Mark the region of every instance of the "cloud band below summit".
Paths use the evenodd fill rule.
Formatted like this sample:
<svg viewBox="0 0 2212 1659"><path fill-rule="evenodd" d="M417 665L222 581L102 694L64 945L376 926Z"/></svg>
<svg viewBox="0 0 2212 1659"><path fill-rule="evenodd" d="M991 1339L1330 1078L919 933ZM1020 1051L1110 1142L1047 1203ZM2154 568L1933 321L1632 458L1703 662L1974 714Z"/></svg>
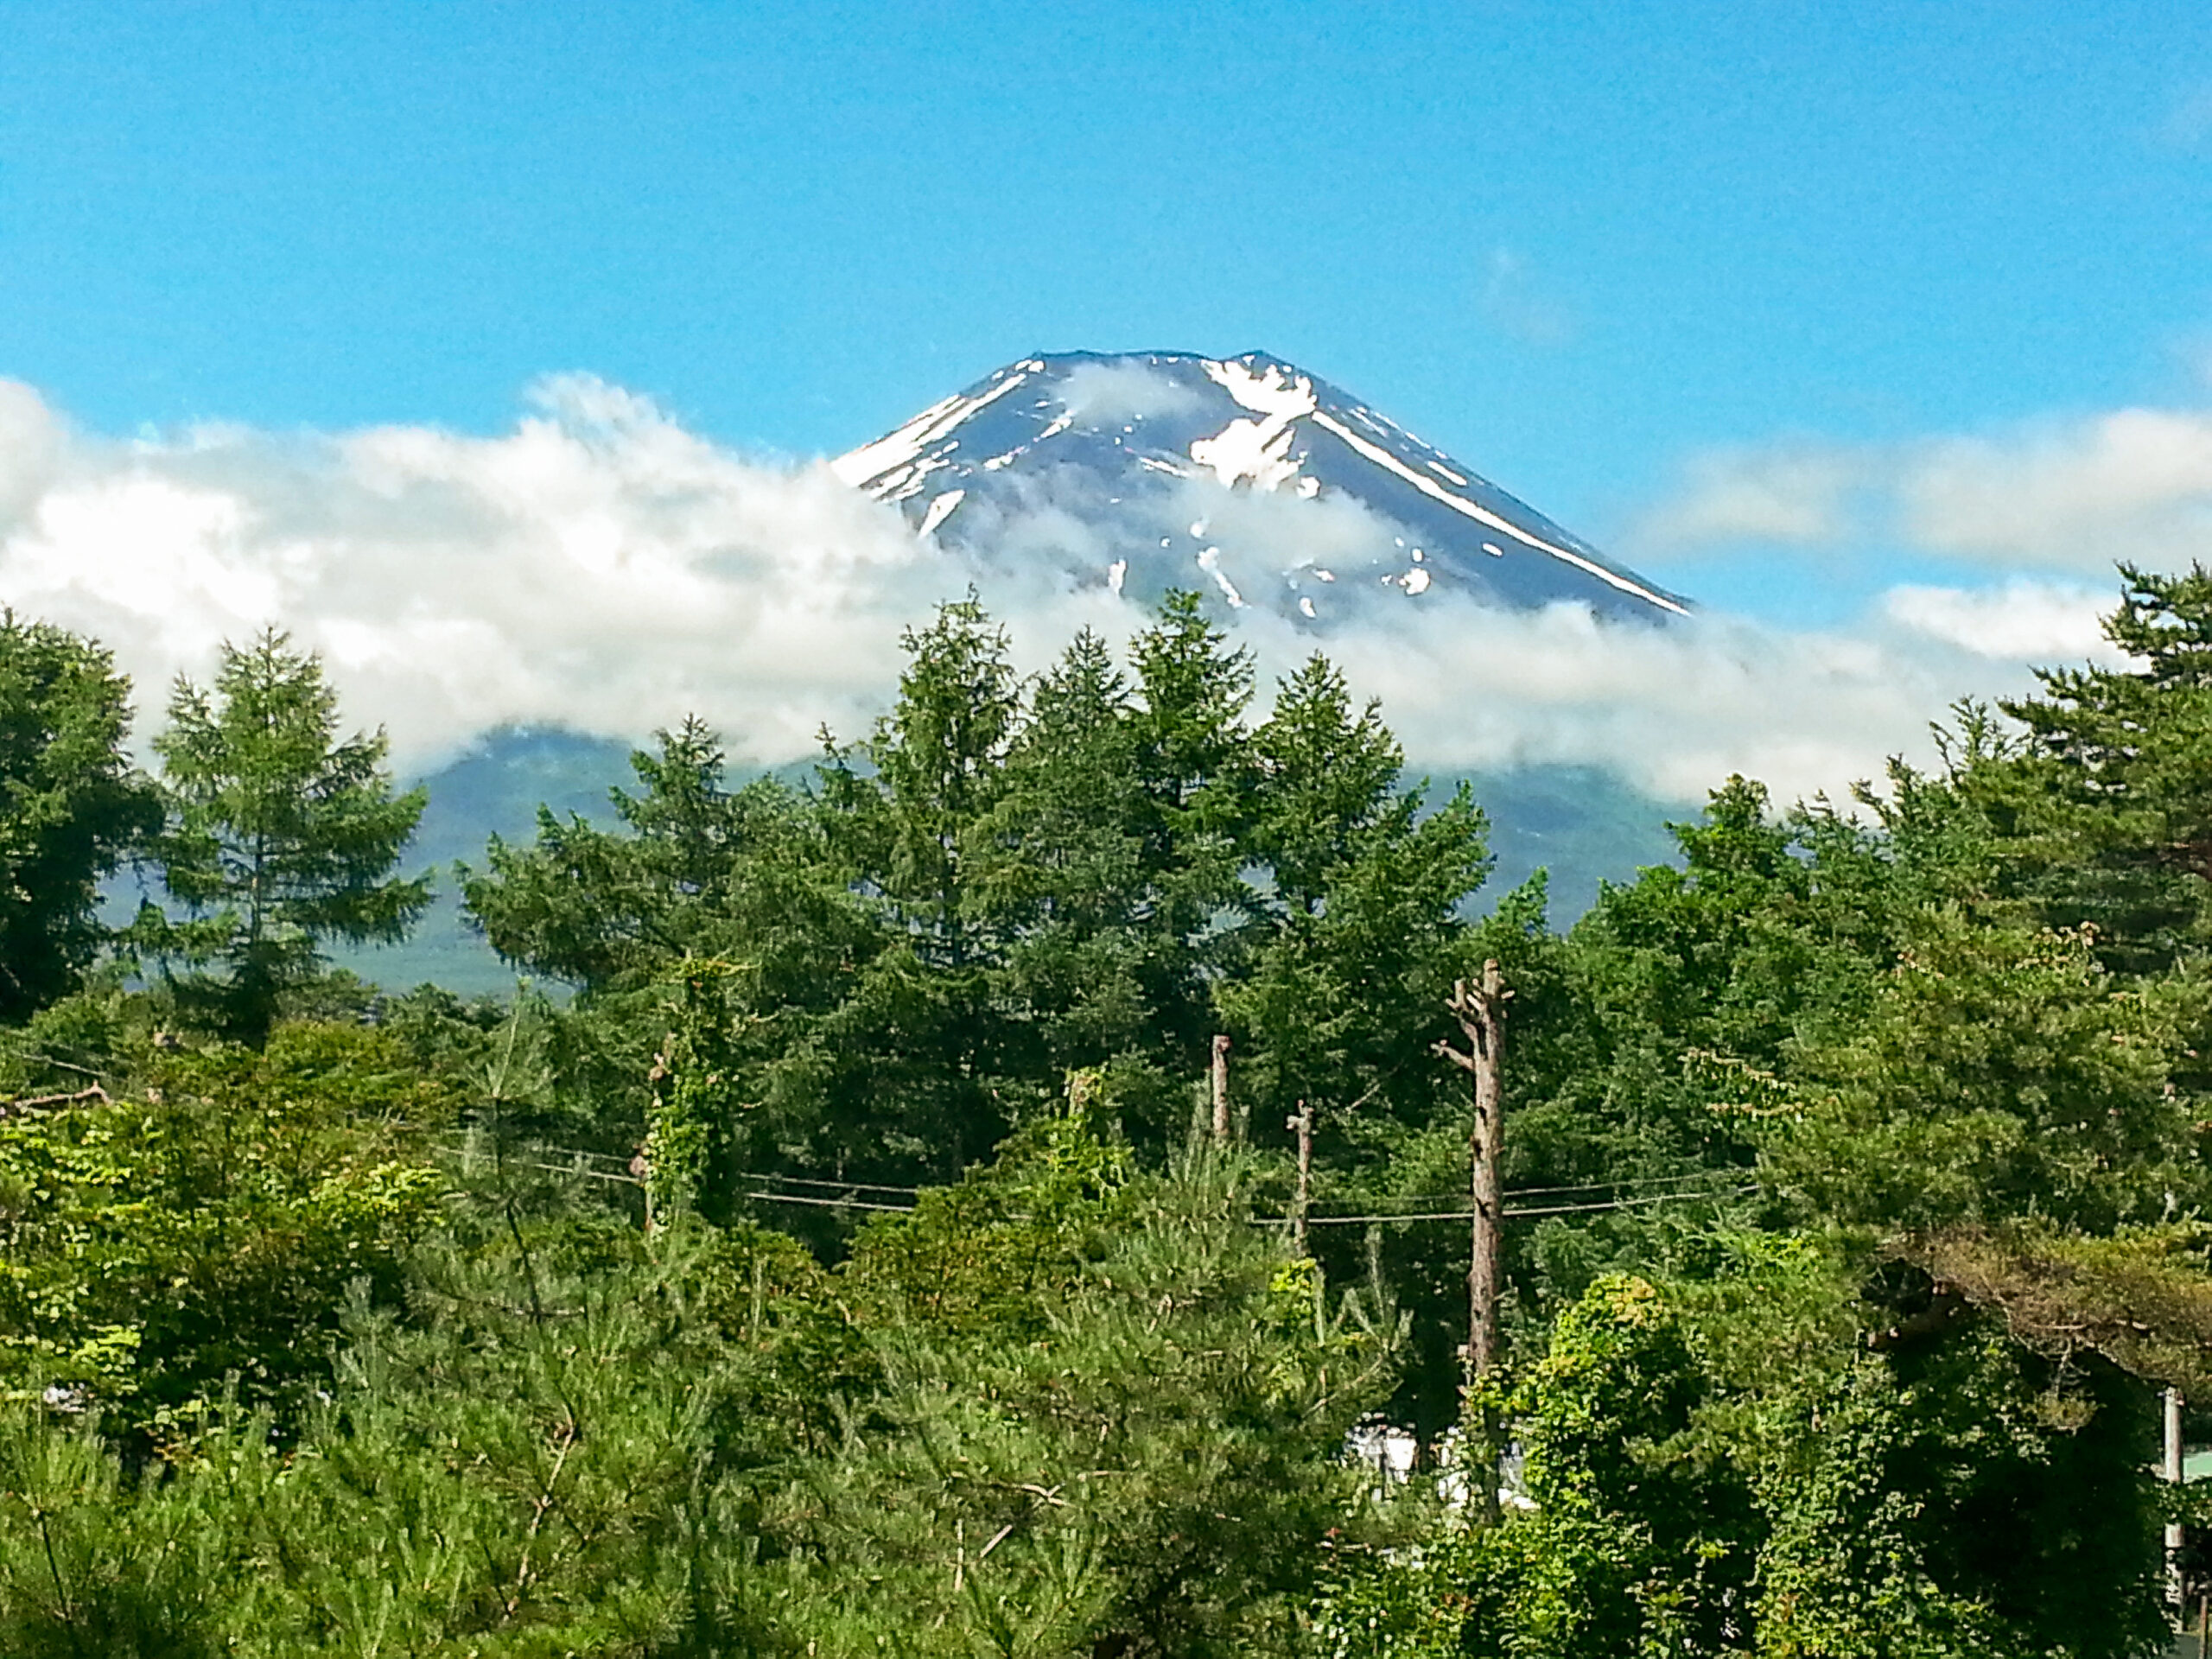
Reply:
<svg viewBox="0 0 2212 1659"><path fill-rule="evenodd" d="M274 623L327 654L353 720L389 724L404 767L426 767L493 724L553 723L634 738L696 710L718 722L741 758L769 763L808 753L820 723L856 733L893 695L899 630L976 580L1033 669L1085 623L1122 637L1144 620L1138 604L1046 566L976 563L917 537L898 514L843 485L824 464L766 465L689 432L645 401L587 377L543 382L512 430L484 437L401 425L302 437L219 425L128 442L71 430L30 389L0 382L0 600L100 637L137 681L141 709L158 705L172 675L208 671L219 642ZM1459 599L1357 616L1319 636L1290 616L1241 611L1235 626L1272 677L1322 644L1402 733L1416 766L1438 769L1541 762L1605 765L1643 788L1687 801L1734 769L1766 777L1783 795L1847 785L1897 749L1918 750L1924 722L1953 697L2023 683L2017 661L1983 650L1992 638L2029 657L2044 639L2073 647L2095 604L2087 592L2030 588L1990 594L1914 589L1853 631L1790 634L1713 617L1662 631L1606 629L1572 605L1503 613ZM1287 515L1269 526L1295 562L1299 521ZM1317 539L1347 533L1317 514Z"/></svg>

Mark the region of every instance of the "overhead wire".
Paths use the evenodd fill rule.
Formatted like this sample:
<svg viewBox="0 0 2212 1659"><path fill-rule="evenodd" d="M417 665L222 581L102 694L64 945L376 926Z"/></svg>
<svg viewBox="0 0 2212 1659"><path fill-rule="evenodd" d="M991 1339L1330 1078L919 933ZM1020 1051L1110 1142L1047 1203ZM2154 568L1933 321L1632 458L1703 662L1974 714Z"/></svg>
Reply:
<svg viewBox="0 0 2212 1659"><path fill-rule="evenodd" d="M1505 1207L1499 1211L1501 1219L1539 1217L1567 1214L1594 1213L1712 1198L1740 1196L1757 1190L1754 1185L1742 1185L1732 1189L1656 1194L1598 1203L1545 1206ZM1307 1226L1363 1224L1408 1224L1420 1222L1472 1220L1476 1212L1470 1209L1410 1213L1387 1212L1352 1215L1306 1215ZM1269 1224L1292 1224L1293 1217L1265 1217Z"/></svg>
<svg viewBox="0 0 2212 1659"><path fill-rule="evenodd" d="M1754 1183L1725 1188L1662 1192L1593 1203L1503 1208L1500 1219L1540 1218L1572 1214L1592 1214L1700 1199L1745 1196L1758 1190ZM904 1214L912 1213L918 1205L880 1203L865 1199L772 1191L762 1186L739 1195L749 1200L794 1205ZM1415 1212L1386 1211L1347 1215L1308 1214L1304 1219L1309 1227L1350 1224L1394 1224L1472 1220L1476 1212L1470 1208ZM737 1172L740 1179L786 1185L808 1185L843 1192L864 1191L917 1196L930 1189ZM648 1183L636 1175L591 1169L580 1163L561 1164L507 1157L509 1166L642 1187ZM1503 1195L1509 1198L1601 1189L1603 1183L1580 1187L1520 1189ZM1294 1217L1254 1217L1255 1225L1293 1225ZM440 1150L468 1154L470 1149L441 1146Z"/></svg>
<svg viewBox="0 0 2212 1659"><path fill-rule="evenodd" d="M1680 1185L1726 1177L1734 1172L1721 1170L1689 1171L1674 1175L1509 1189L1502 1195L1507 1198L1559 1196L1589 1192L1634 1191L1640 1188ZM944 1183L935 1185L899 1185L823 1178L810 1178L765 1171L741 1170L730 1173L735 1179L787 1186L803 1186L836 1192L866 1192L916 1197L925 1192L944 1190ZM1458 1193L1370 1195L1370 1203L1449 1203L1460 1197ZM614 1163L626 1162L618 1155L541 1144L539 1149L568 1157Z"/></svg>

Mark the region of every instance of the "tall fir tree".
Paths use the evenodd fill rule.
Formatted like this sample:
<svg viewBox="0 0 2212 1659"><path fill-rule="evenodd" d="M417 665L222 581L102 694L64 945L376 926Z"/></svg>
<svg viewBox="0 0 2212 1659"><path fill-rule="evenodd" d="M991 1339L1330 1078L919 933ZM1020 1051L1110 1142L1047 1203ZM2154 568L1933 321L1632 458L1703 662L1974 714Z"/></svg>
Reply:
<svg viewBox="0 0 2212 1659"><path fill-rule="evenodd" d="M2116 967L2154 970L2212 944L2212 573L2201 565L2170 576L2123 564L2121 601L2104 622L2105 636L2130 659L2124 664L2039 671L2040 693L1999 705L2025 730L2018 740L1985 741L1967 754L1962 785L2005 845L2006 891L2031 905L2038 918L2056 925L2094 925L2106 960Z"/></svg>
<svg viewBox="0 0 2212 1659"><path fill-rule="evenodd" d="M994 973L1007 939L996 908L982 902L971 856L978 832L1003 790L1006 763L1022 716L1021 684L1008 659L1007 637L973 596L941 605L931 624L904 634L907 659L895 703L857 749L830 745L819 771L821 808L829 843L853 871L858 889L891 930L890 945L863 967L835 1022L835 1041L849 1053L868 1055L875 1077L868 1090L846 1102L854 1116L836 1131L840 1140L876 1162L946 1179L988 1150L1011 1125L1015 1101L1002 1085L1019 1071L1022 1034L995 995Z"/></svg>
<svg viewBox="0 0 2212 1659"><path fill-rule="evenodd" d="M316 654L292 650L288 635L270 628L242 648L226 645L212 694L181 676L168 706L169 728L153 742L161 760L168 818L152 850L168 893L188 909L181 921L147 906L135 933L142 948L188 970L171 976L181 1000L207 1010L226 1033L256 1046L265 1040L285 996L323 971L327 943L398 943L430 899L429 879L399 879L392 874L427 803L423 789L396 794L385 762L389 743L383 731L340 737L338 700Z"/></svg>

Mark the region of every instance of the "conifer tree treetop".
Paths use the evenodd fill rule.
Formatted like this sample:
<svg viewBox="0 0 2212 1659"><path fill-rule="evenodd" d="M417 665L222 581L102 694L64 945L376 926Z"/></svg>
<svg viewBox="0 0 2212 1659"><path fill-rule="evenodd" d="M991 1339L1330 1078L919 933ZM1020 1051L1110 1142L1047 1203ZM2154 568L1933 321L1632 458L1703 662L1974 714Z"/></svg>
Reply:
<svg viewBox="0 0 2212 1659"><path fill-rule="evenodd" d="M254 1043L264 1039L285 992L318 972L327 942L397 943L429 901L429 878L397 879L392 873L427 802L422 789L397 794L385 765L389 743L382 729L340 737L338 703L317 654L294 650L287 634L270 628L243 648L226 645L212 693L181 676L168 703L169 728L156 739L168 816L154 852L168 893L188 908L185 920L142 914L139 941L155 954L190 967L179 990L210 1006L230 1033Z"/></svg>

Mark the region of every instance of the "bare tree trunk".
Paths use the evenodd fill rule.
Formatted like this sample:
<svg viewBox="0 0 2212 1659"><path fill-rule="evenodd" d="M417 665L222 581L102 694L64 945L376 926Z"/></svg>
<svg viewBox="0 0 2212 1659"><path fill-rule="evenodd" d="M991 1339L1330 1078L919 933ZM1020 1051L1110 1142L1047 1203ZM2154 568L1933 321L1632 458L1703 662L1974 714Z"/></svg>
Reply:
<svg viewBox="0 0 2212 1659"><path fill-rule="evenodd" d="M1212 1135L1217 1145L1226 1146L1230 1138L1229 1073L1228 1060L1230 1041L1227 1034L1216 1034L1212 1040L1211 1063Z"/></svg>
<svg viewBox="0 0 2212 1659"><path fill-rule="evenodd" d="M2180 1485L2183 1477L2182 1397L2178 1390L2169 1387L2164 1393L2164 1440L2163 1477L2167 1484ZM2164 1543L2168 1599L2174 1610L2177 1624L2186 1619L2186 1611L2181 1561L2183 1541L2183 1526L2178 1522L2169 1522L2164 1528Z"/></svg>
<svg viewBox="0 0 2212 1659"><path fill-rule="evenodd" d="M1492 1369L1497 1353L1497 1312L1502 1199L1498 1162L1502 1141L1502 1045L1504 1004L1511 994L1503 988L1497 961L1486 961L1480 986L1473 988L1458 981L1446 1007L1460 1025L1470 1046L1465 1053L1443 1042L1435 1046L1438 1052L1472 1075L1474 1115L1471 1137L1472 1218L1469 1294L1470 1310L1467 1367L1470 1383Z"/></svg>
<svg viewBox="0 0 2212 1659"><path fill-rule="evenodd" d="M1295 1132L1297 1149L1297 1181L1293 1214L1293 1237L1301 1254L1306 1250L1307 1223L1310 1193L1313 1114L1310 1102L1300 1100L1297 1113L1287 1120L1287 1127Z"/></svg>
<svg viewBox="0 0 2212 1659"><path fill-rule="evenodd" d="M1437 1052L1471 1075L1474 1111L1471 1136L1471 1262L1469 1274L1469 1336L1465 1352L1469 1412L1466 1429L1474 1441L1469 1463L1470 1479L1481 1486L1474 1495L1483 1512L1491 1512L1496 1502L1497 1446L1489 1414L1474 1410L1476 1387L1495 1365L1498 1352L1498 1309L1502 1235L1502 1189L1499 1164L1502 1144L1502 1053L1504 1006L1512 994L1503 987L1497 962L1487 960L1478 988L1458 981L1446 1006L1460 1026L1468 1045L1465 1052L1443 1041L1434 1046Z"/></svg>

